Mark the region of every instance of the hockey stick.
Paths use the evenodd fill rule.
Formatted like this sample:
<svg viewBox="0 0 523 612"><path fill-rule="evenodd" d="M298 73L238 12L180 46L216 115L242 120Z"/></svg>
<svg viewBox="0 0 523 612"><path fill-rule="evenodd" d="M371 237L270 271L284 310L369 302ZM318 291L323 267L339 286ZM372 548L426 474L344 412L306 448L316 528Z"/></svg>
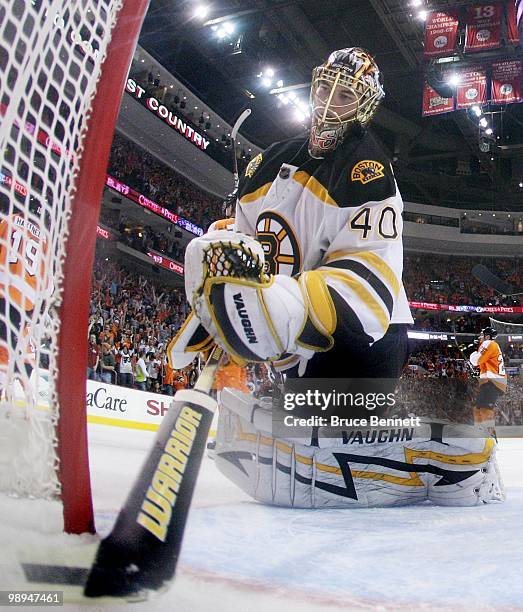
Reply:
<svg viewBox="0 0 523 612"><path fill-rule="evenodd" d="M84 590L86 597L112 596L117 597L135 597L152 589L159 589L173 578L182 541L184 529L201 461L206 445L208 433L217 404L209 395L216 371L220 364L223 353L221 348L215 347L201 373L193 390L177 391L173 405L164 419L156 437L153 447L130 494L121 510L111 533L101 542Z"/></svg>
<svg viewBox="0 0 523 612"><path fill-rule="evenodd" d="M208 435L217 403L209 394L224 352L220 347L215 346L193 389L177 391L173 405L164 419L156 437L154 444L110 534L101 542L84 589L85 597L116 597L134 599L138 596L146 596L148 591L166 587L173 578L181 547L185 525ZM231 133L235 137L242 122L251 113L245 111L236 122ZM220 255L231 260L225 244ZM236 182L238 175L236 154L234 168ZM238 260L238 249L233 254Z"/></svg>
<svg viewBox="0 0 523 612"><path fill-rule="evenodd" d="M506 296L513 296L522 295L523 292L516 289L491 272L487 267L481 264L477 264L472 269L472 274L474 277L499 293Z"/></svg>

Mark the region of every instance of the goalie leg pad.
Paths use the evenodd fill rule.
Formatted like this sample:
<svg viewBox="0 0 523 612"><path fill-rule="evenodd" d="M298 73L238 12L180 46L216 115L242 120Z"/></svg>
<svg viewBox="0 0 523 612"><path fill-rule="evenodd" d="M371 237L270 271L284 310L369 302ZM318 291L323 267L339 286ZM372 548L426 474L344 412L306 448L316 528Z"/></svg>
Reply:
<svg viewBox="0 0 523 612"><path fill-rule="evenodd" d="M271 435L271 406L259 406L250 396L225 389L222 393L216 443L215 463L220 471L254 499L272 505L303 508L348 508L411 505L429 500L436 504L454 506L471 506L495 500L503 500L502 485L495 459L495 447L492 438L472 437L478 433L470 427L469 438L453 439L452 445L432 438L430 423L419 429L415 438L407 434L403 440L391 434L386 443L366 442L377 438L364 432L344 439L320 438L320 447L310 446L297 440L279 439Z"/></svg>

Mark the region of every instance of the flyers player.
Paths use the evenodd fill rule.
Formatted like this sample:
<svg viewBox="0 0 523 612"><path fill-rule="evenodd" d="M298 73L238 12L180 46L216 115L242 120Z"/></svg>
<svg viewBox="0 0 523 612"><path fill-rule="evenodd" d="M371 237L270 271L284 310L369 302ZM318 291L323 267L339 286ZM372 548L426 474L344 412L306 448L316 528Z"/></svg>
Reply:
<svg viewBox="0 0 523 612"><path fill-rule="evenodd" d="M483 427L493 433L495 426L495 405L498 399L507 389L507 377L505 372L503 355L499 346L495 339L498 332L492 327L485 327L479 337L479 348L471 354L470 361L475 367L479 367L480 373L480 389L473 412L475 424Z"/></svg>
<svg viewBox="0 0 523 612"><path fill-rule="evenodd" d="M17 212L3 216L0 222L0 268L1 272L0 293L0 388L4 389L7 383L10 361L15 360L19 363L26 361L28 341L31 345L34 340L27 338L27 330L32 329L31 324L35 308L40 306L42 294L48 295L52 290L52 281L46 270L46 262L48 249L45 234L42 230L40 221L41 215L41 205L31 203L30 210L32 214L28 215Z"/></svg>

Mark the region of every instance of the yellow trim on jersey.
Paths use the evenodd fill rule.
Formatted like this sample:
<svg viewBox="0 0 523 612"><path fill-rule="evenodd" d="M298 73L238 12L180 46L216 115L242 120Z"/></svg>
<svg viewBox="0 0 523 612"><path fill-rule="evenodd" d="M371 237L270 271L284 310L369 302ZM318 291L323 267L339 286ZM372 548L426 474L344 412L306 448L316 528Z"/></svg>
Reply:
<svg viewBox="0 0 523 612"><path fill-rule="evenodd" d="M385 333L389 326L390 322L388 314L381 305L367 289L362 283L354 279L342 271L330 270L320 270L320 273L327 277L335 279L349 287L358 297L362 301L367 305L381 325L383 333Z"/></svg>
<svg viewBox="0 0 523 612"><path fill-rule="evenodd" d="M303 171L298 171L293 175L293 180L300 184L314 195L325 204L337 207L339 206L330 195L326 188L314 177Z"/></svg>
<svg viewBox="0 0 523 612"><path fill-rule="evenodd" d="M272 181L267 183L253 192L243 195L239 200L241 204L251 203L262 197L266 195L270 189L272 185Z"/></svg>
<svg viewBox="0 0 523 612"><path fill-rule="evenodd" d="M308 271L301 274L300 279L300 284L304 287L307 300L311 308L310 311L312 321L316 327L320 326L323 334L331 335L336 330L337 324L337 315L334 304L326 284L320 271Z"/></svg>
<svg viewBox="0 0 523 612"><path fill-rule="evenodd" d="M395 296L397 296L401 288L401 283L398 279L395 273L383 259L374 253L368 252L357 252L335 251L326 258L326 262L330 262L343 259L343 258L362 260L369 264L379 271L384 279L390 284L394 292Z"/></svg>

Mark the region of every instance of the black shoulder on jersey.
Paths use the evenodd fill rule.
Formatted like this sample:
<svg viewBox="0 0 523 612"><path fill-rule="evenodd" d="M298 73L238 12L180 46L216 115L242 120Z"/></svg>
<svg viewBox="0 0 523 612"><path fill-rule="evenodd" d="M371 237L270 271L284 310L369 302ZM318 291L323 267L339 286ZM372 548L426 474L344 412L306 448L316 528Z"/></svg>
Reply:
<svg viewBox="0 0 523 612"><path fill-rule="evenodd" d="M276 177L283 163L299 166L305 162L308 156L306 144L307 140L302 137L297 137L282 142L278 142L271 145L262 153L254 157L240 176L239 192L238 197L240 198L247 194L255 191L264 185L273 181Z"/></svg>
<svg viewBox="0 0 523 612"><path fill-rule="evenodd" d="M370 131L366 131L361 139L355 139L343 145L340 151L336 151L331 162L318 169L316 176L327 188L331 196L340 208L351 207L358 207L370 201L382 201L396 194L396 186L390 160ZM319 176L320 172L323 176Z"/></svg>

